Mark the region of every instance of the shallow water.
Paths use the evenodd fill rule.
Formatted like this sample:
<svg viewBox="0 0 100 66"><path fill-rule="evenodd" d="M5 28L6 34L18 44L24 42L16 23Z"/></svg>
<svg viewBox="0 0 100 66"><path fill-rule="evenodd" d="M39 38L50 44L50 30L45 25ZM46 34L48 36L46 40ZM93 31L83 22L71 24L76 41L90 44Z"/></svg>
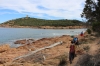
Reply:
<svg viewBox="0 0 100 66"><path fill-rule="evenodd" d="M15 43L14 45L13 43L14 41L20 39L25 39L32 38L38 40L36 39L45 38L52 37L64 35L77 35L81 33L83 31L84 32L87 30L85 29L40 29L26 28L0 28L0 44L10 44L11 46L15 46ZM20 46L18 45L16 45L16 46Z"/></svg>

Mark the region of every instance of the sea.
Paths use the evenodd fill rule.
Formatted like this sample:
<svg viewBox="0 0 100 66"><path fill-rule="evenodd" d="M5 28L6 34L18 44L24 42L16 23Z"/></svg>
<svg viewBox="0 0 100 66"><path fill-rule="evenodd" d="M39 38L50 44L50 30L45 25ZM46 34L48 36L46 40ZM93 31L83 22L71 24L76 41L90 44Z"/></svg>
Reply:
<svg viewBox="0 0 100 66"><path fill-rule="evenodd" d="M75 36L73 35L78 35L83 31L84 33L87 29L86 28L80 29L41 29L27 28L8 28L0 27L0 45L4 44L8 44L12 47L16 47L21 45L17 44L15 44L13 43L17 40L26 39L32 39L37 40L43 38L49 38L59 36L66 35Z"/></svg>

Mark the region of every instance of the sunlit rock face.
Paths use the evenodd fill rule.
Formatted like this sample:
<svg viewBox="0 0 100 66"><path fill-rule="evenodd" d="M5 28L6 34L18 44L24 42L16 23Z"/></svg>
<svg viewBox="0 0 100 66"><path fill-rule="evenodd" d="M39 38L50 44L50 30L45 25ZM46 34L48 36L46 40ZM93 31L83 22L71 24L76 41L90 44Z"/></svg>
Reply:
<svg viewBox="0 0 100 66"><path fill-rule="evenodd" d="M1 53L11 48L10 47L8 44L3 44L5 45L1 45L0 48L0 53Z"/></svg>

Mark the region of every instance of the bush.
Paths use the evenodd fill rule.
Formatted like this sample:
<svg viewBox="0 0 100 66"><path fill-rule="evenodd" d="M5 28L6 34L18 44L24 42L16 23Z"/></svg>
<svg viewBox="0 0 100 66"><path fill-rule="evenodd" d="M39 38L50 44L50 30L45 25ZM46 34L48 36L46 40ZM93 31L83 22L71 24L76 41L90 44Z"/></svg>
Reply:
<svg viewBox="0 0 100 66"><path fill-rule="evenodd" d="M92 27L93 31L100 33L100 28L99 30L100 26L100 22L96 22L92 24Z"/></svg>
<svg viewBox="0 0 100 66"><path fill-rule="evenodd" d="M86 55L82 55L79 59L80 60L76 62L78 63L74 66L94 66L93 60L92 62L91 60L92 56L88 54L84 54Z"/></svg>
<svg viewBox="0 0 100 66"><path fill-rule="evenodd" d="M60 61L58 65L59 66L66 66L67 64L67 59L66 61L67 56L63 55L62 57L61 55Z"/></svg>
<svg viewBox="0 0 100 66"><path fill-rule="evenodd" d="M83 49L87 51L91 48L89 46L87 46L83 47Z"/></svg>
<svg viewBox="0 0 100 66"><path fill-rule="evenodd" d="M100 66L100 54L97 54L93 56L88 54L86 54L82 55L79 59L79 61L77 61L77 63L73 66Z"/></svg>
<svg viewBox="0 0 100 66"><path fill-rule="evenodd" d="M61 58L63 59L60 59L60 61L58 65L59 66L66 66L67 62L65 58Z"/></svg>
<svg viewBox="0 0 100 66"><path fill-rule="evenodd" d="M91 30L89 29L87 29L88 34L91 34Z"/></svg>

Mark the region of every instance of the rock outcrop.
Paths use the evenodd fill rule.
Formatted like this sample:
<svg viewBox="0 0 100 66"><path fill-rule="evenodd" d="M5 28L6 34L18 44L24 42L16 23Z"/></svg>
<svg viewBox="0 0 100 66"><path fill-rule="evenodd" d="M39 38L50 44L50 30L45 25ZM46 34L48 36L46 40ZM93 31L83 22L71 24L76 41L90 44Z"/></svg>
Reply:
<svg viewBox="0 0 100 66"><path fill-rule="evenodd" d="M24 39L22 40L18 40L13 43L16 44L29 44L35 41L34 39L30 39L26 40L28 39Z"/></svg>
<svg viewBox="0 0 100 66"><path fill-rule="evenodd" d="M0 53L5 52L5 51L10 49L10 46L7 44L3 44L5 45L1 45L0 48Z"/></svg>

